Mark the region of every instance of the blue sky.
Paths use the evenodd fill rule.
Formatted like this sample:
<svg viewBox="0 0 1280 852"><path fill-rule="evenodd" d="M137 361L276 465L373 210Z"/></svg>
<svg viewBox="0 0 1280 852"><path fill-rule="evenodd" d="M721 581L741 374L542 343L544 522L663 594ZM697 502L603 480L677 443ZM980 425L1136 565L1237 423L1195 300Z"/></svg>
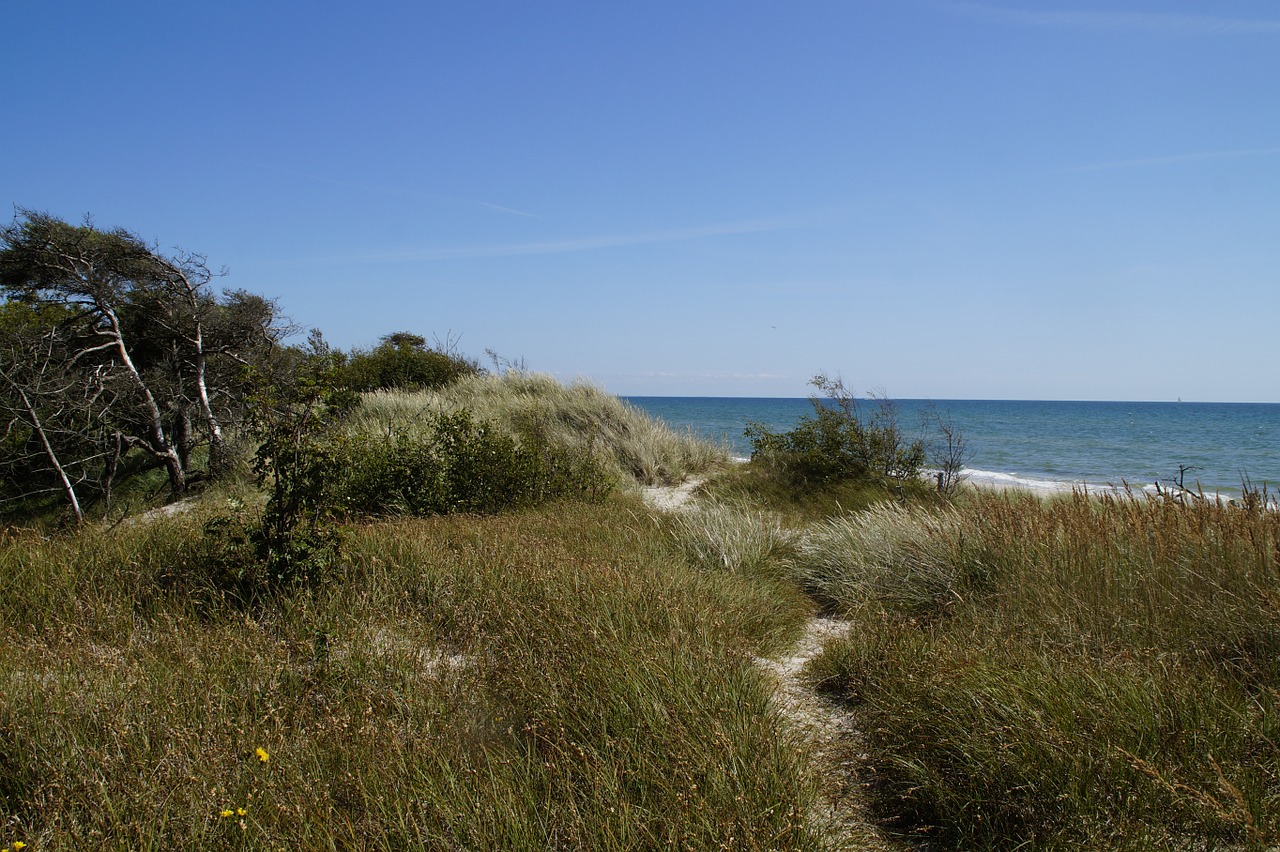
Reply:
<svg viewBox="0 0 1280 852"><path fill-rule="evenodd" d="M197 250L231 271L224 284L278 298L287 314L347 348L400 329L459 342L477 357L487 348L564 378L587 377L619 394L802 396L817 370L901 397L1280 401L1280 7L1271 1L845 0L841 2L524 2L286 3L60 2L7 0L0 36L6 119L0 138L0 202L131 229L162 246Z"/></svg>

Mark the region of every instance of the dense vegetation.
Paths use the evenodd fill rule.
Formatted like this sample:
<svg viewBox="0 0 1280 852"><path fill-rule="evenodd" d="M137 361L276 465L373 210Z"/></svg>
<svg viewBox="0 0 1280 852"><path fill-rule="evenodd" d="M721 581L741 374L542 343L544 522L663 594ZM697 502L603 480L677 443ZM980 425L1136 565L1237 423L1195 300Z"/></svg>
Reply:
<svg viewBox="0 0 1280 852"><path fill-rule="evenodd" d="M240 608L163 583L200 531L199 514L48 540L18 532L0 545L0 768L0 820L6 843L19 838L34 848L634 848L820 849L822 843L801 818L819 788L768 705L768 692L749 659L780 648L807 611L802 597L766 583L695 574L664 553L659 532L629 500L598 505L575 503L490 517L459 515L348 528L345 558L323 586L244 616Z"/></svg>
<svg viewBox="0 0 1280 852"><path fill-rule="evenodd" d="M957 489L964 441L941 420L934 439L906 437L890 404L856 400L839 380L817 379L813 414L787 433L755 428L752 462L730 466L723 451L668 429L599 389L513 370L488 374L468 358L402 331L369 350L335 351L316 333L306 346L285 345L275 305L247 294L211 294L203 258L160 255L132 235L25 213L3 234L0 387L7 423L0 454L8 519L0 546L0 848L769 849L895 848L1020 849L1275 848L1280 838L1280 515L1256 489L1238 507L1184 496L1051 500ZM807 681L852 721L818 735L793 720L761 658L786 656L816 611L852 625L808 666ZM662 517L636 499L640 486L676 483L706 478L695 508ZM178 513L125 516L129 507L200 490ZM48 244L115 273L39 260ZM943 476L920 480L926 462Z"/></svg>
<svg viewBox="0 0 1280 852"><path fill-rule="evenodd" d="M850 736L848 751L863 755L845 781L869 788L872 816L891 837L953 849L1274 848L1280 837L1280 516L1260 498L1240 507L1199 500L1076 497L1046 502L1025 495L977 492L942 505L888 501L803 522L741 502L717 505L674 520L672 532L691 563L705 570L793 580L827 610L853 622L846 638L831 642L810 667L811 682L853 715L859 732Z"/></svg>
<svg viewBox="0 0 1280 852"><path fill-rule="evenodd" d="M449 345L428 346L425 336L403 331L386 335L370 350L356 349L347 355L340 380L343 385L357 393L379 390L422 390L442 387L462 377L479 374L481 370L476 362L452 352Z"/></svg>

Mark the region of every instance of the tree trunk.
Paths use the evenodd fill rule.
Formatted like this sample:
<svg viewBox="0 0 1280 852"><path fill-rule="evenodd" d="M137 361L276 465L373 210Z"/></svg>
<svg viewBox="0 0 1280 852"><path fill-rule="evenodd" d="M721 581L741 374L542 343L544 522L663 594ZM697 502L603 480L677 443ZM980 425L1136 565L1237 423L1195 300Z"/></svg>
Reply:
<svg viewBox="0 0 1280 852"><path fill-rule="evenodd" d="M209 433L209 450L208 473L210 479L216 479L224 473L228 464L225 440L218 420L212 408L206 381L207 359L203 344L203 330L202 313L198 296L199 285L193 283L186 273L180 269L170 266L184 291L191 314L192 328L191 342L194 352L195 382L199 409Z"/></svg>
<svg viewBox="0 0 1280 852"><path fill-rule="evenodd" d="M178 452L165 435L161 410L152 393L133 362L124 340L118 316L112 308L100 305L99 309L110 322L117 351L123 364L143 398L149 421L147 427L148 439L147 448L164 466L169 477L171 496L176 498L182 496L186 489L186 471Z"/></svg>
<svg viewBox="0 0 1280 852"><path fill-rule="evenodd" d="M19 393L33 428L39 438L46 456L56 473L65 496L70 506L77 523L82 523L84 519L83 513L76 494L75 489L50 442L36 410L27 395L24 389L18 388Z"/></svg>
<svg viewBox="0 0 1280 852"><path fill-rule="evenodd" d="M118 431L106 438L104 470L102 477L102 485L104 505L104 516L110 512L112 494L112 488L120 460L124 452L125 446L123 435Z"/></svg>

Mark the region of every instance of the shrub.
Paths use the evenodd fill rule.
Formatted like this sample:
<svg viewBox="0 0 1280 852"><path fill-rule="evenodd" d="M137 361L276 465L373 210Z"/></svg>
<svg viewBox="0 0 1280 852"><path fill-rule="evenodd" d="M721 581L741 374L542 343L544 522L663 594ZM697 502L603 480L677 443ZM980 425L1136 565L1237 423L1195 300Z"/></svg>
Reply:
<svg viewBox="0 0 1280 852"><path fill-rule="evenodd" d="M407 332L397 332L382 337L378 345L370 350L353 350L342 371L341 383L352 391L363 392L384 389L419 390L444 386L461 377L481 373L481 368L473 361L448 351L449 347L429 348L424 337Z"/></svg>
<svg viewBox="0 0 1280 852"><path fill-rule="evenodd" d="M898 427L896 409L888 399L881 399L870 416L859 407L856 397L846 389L841 379L817 375L809 383L821 392L810 397L814 415L802 417L795 429L777 434L758 422L749 424L746 433L753 443L753 458L797 485L819 486L842 480L886 478L902 481L917 478L925 459L924 445L920 440L908 442Z"/></svg>
<svg viewBox="0 0 1280 852"><path fill-rule="evenodd" d="M336 502L346 512L375 515L393 514L432 515L459 511L486 514L567 498L597 500L613 488L610 478L588 449L558 447L527 433L521 441L464 411L426 415L412 428L403 427L377 436L365 432L345 440L336 491Z"/></svg>
<svg viewBox="0 0 1280 852"><path fill-rule="evenodd" d="M340 553L341 535L334 522L334 480L342 461L329 434L331 424L356 402L351 393L337 386L340 357L313 332L310 353L305 353L285 376L256 371L247 377L250 388L250 433L260 441L252 466L259 486L265 486L269 496L260 516L249 518L239 515L216 517L206 524L196 559L199 574L216 592L247 606L268 595L300 588L316 588L334 566Z"/></svg>
<svg viewBox="0 0 1280 852"><path fill-rule="evenodd" d="M195 560L196 597L201 598L211 594L236 606L254 606L278 594L317 588L334 570L341 552L343 538L340 530L333 524L311 521L292 524L282 531L276 527L270 513L263 516L219 515L205 524Z"/></svg>

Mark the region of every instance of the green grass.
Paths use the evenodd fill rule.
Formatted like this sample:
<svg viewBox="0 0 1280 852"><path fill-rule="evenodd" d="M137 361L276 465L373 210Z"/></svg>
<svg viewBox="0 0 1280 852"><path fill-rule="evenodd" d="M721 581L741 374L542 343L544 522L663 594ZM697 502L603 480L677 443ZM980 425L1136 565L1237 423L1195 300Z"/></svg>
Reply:
<svg viewBox="0 0 1280 852"><path fill-rule="evenodd" d="M48 527L0 531L0 848L20 840L32 849L830 849L836 844L809 815L834 789L866 788L879 823L911 846L964 849L1266 849L1280 844L1280 512L1153 501L1036 498L968 491L949 503L927 490L844 481L806 492L755 465L728 466L721 451L669 430L596 388L512 373L467 379L442 392L372 394L346 427L353 435L413 434L424 411L469 411L478 420L606 460L615 476L640 484L711 474L695 510L658 518L627 492L595 502L568 501L489 516L456 515L347 524L338 567L312 589L285 588L243 607L208 586L200 537L205 520L263 498L236 481L216 486L185 514L49 534ZM852 713L858 731L836 747L849 777L819 777L812 744L783 718L755 658L785 653L818 606L856 622L809 667L811 682Z"/></svg>
<svg viewBox="0 0 1280 852"><path fill-rule="evenodd" d="M853 706L861 721L881 818L901 833L927 837L947 848L1194 848L1239 845L1262 849L1280 840L1280 514L1147 501L1074 499L1050 502L980 493L943 514L883 510L831 523L800 546L799 570L807 583L821 577L823 593L839 602L861 627L829 648L811 669L815 682Z"/></svg>
<svg viewBox="0 0 1280 852"><path fill-rule="evenodd" d="M683 556L692 567L706 572L726 572L755 577L787 578L795 550L795 533L784 525L778 514L740 503L712 503L699 507L697 511L677 513L665 521L674 550Z"/></svg>
<svg viewBox="0 0 1280 852"><path fill-rule="evenodd" d="M741 574L693 572L669 555L663 536L635 503L612 500L602 505L568 504L494 517L453 516L352 528L342 574L315 594L284 598L252 615L195 604L156 583L157 576L182 561L199 519L182 517L46 540L34 535L8 536L0 549L0 820L4 837L41 849L304 848L656 848L819 849L823 843L802 820L820 785L768 702L769 690L749 660L777 650L793 637L809 608L803 597Z"/></svg>

